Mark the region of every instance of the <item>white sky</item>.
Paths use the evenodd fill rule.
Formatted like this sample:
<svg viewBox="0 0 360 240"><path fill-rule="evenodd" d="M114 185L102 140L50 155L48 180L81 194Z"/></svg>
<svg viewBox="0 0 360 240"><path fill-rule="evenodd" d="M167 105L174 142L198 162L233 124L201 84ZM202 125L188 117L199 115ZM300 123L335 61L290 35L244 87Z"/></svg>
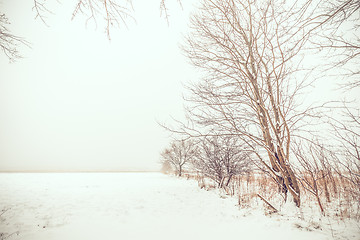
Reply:
<svg viewBox="0 0 360 240"><path fill-rule="evenodd" d="M113 29L111 42L108 41L102 27L95 28L93 24L85 25L85 19L80 16L74 21L70 21L74 3L47 3L54 15L47 14L48 28L39 20L34 20L33 1L10 0L2 2L0 6L1 12L5 13L11 22L9 29L15 34L22 36L32 43L32 49L20 48L23 59L11 64L2 52L0 56L0 171L23 170L37 171L96 170L159 170L159 154L169 141L168 134L157 124L156 120L163 122L170 120L170 116L182 117L182 82L196 79L196 72L187 62L178 47L188 22L188 12L192 6L184 5L184 11L172 0L167 1L170 9L170 26L160 17L159 0L142 0L134 1L136 25L129 19L129 28Z"/></svg>

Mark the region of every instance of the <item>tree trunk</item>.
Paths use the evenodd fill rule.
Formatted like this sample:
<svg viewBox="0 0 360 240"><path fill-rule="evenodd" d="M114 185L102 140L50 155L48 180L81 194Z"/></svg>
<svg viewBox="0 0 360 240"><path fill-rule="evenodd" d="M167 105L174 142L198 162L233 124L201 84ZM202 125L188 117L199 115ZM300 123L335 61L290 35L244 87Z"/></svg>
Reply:
<svg viewBox="0 0 360 240"><path fill-rule="evenodd" d="M284 161L284 158L280 151L279 155L277 155L277 157L279 161L280 168L283 169L282 174L282 175L284 178L284 183L287 189L290 193L292 196L295 203L297 207L300 207L300 189L298 183L298 181L293 171L288 163Z"/></svg>
<svg viewBox="0 0 360 240"><path fill-rule="evenodd" d="M231 176L230 174L225 185L227 187L229 184L232 178L232 174Z"/></svg>

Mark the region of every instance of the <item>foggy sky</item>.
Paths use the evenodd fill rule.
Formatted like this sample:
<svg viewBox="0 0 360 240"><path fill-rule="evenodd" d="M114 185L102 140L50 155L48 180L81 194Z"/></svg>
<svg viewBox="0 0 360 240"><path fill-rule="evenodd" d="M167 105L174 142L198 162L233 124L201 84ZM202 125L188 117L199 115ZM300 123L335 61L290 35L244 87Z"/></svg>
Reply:
<svg viewBox="0 0 360 240"><path fill-rule="evenodd" d="M112 29L109 42L100 21L97 25L90 21L85 27L85 18L80 16L71 21L74 3L53 1L46 4L54 14L45 13L47 26L38 19L34 20L33 1L12 0L0 2L1 12L6 14L12 24L8 26L12 33L22 36L31 43L31 49L20 45L19 50L24 58L10 64L6 56L0 53L0 171L150 171L159 170L160 151L170 142L169 134L159 126L156 122L171 122L171 116L179 119L183 119L183 84L191 81L196 82L199 78L199 74L182 54L179 48L187 31L189 12L194 9L191 5L194 1L182 1L184 10L174 1L167 1L170 12L170 26L160 15L159 0L133 1L136 23L130 19L126 20L128 27L122 25L120 29ZM357 90L344 92L336 90L341 79L328 75L314 83L312 88L305 89L301 106L330 100L353 99L360 95ZM304 62L310 67L319 65L324 60L312 55L305 55Z"/></svg>
<svg viewBox="0 0 360 240"><path fill-rule="evenodd" d="M100 23L97 27L91 22L85 27L85 19L80 17L70 21L74 5L64 3L47 3L53 14L46 14L47 27L39 20L34 20L35 14L32 10L32 1L11 0L2 2L0 6L2 12L6 14L12 24L8 26L12 33L22 36L31 43L31 49L20 45L19 49L24 58L10 64L4 53L0 54L0 171L100 171L159 170L159 153L169 141L168 135L155 121L168 121L170 115L181 118L182 114L182 82L194 80L196 73L187 63L178 46L182 39L182 33L186 28L190 5L183 10L169 2L171 12L170 25L160 16L159 0L134 1L136 23L128 18L128 28L113 29L111 33L111 42L107 38Z"/></svg>

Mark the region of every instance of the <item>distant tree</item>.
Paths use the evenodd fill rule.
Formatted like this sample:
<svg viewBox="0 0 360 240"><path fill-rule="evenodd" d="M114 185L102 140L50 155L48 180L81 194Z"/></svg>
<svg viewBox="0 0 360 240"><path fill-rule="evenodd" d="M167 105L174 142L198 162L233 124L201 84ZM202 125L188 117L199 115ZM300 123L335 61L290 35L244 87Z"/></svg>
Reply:
<svg viewBox="0 0 360 240"><path fill-rule="evenodd" d="M161 172L167 174L171 173L172 172L173 172L172 166L171 166L170 162L166 160L162 160L161 163Z"/></svg>
<svg viewBox="0 0 360 240"><path fill-rule="evenodd" d="M190 162L196 154L197 149L193 142L189 140L179 140L171 143L170 147L165 149L161 154L163 164L167 164L164 162L166 162L172 166L175 170L178 176L182 176L184 166Z"/></svg>

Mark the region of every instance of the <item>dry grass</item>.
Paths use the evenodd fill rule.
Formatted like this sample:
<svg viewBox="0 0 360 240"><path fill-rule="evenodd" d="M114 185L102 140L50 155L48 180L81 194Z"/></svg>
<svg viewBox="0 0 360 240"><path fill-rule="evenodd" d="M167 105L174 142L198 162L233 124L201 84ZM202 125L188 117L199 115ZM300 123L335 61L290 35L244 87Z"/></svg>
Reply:
<svg viewBox="0 0 360 240"><path fill-rule="evenodd" d="M233 177L229 185L220 189L221 193L238 199L238 203L240 208L259 207L263 207L267 215L275 212L269 205L271 205L276 209L285 203L285 196L279 197L279 189L276 183L268 176L260 172L253 172L246 175ZM338 175L334 175L323 178L319 177L317 184L319 194L319 198L324 209L324 215L342 220L347 219L355 219L360 220L360 202L359 195L350 181ZM308 189L304 188L304 184L300 184L301 188L301 194L302 208L309 208L313 211L321 212L316 197ZM187 173L183 176L188 179L193 179L197 181L200 188L208 190L217 188L217 184L211 180L199 174ZM261 198L257 195L259 194Z"/></svg>

